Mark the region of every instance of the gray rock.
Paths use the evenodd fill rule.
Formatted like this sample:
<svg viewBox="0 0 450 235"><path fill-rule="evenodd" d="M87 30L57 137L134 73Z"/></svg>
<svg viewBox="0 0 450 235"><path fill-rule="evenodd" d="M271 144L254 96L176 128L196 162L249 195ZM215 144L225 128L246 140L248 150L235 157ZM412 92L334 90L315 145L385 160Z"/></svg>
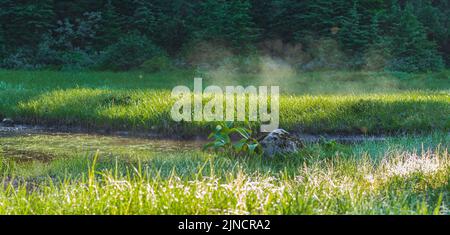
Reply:
<svg viewBox="0 0 450 235"><path fill-rule="evenodd" d="M3 126L10 127L14 127L14 121L10 118L4 118L1 123Z"/></svg>
<svg viewBox="0 0 450 235"><path fill-rule="evenodd" d="M299 149L303 147L303 143L298 139L294 137L286 131L282 129L276 129L268 134L265 138L260 141L264 151L264 155L270 157L277 155L283 155L298 152Z"/></svg>

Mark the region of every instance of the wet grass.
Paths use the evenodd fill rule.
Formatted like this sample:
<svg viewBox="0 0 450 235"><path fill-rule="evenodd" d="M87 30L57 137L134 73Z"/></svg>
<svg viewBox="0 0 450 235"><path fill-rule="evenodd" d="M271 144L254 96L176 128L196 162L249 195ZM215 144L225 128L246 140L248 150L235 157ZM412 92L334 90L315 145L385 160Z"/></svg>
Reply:
<svg viewBox="0 0 450 235"><path fill-rule="evenodd" d="M450 158L448 151L450 140L450 80L448 71L429 74L377 73L365 72L319 72L296 74L291 71L269 71L256 75L241 75L218 70L208 72L182 71L154 74L129 73L0 71L0 118L11 117L17 121L30 124L80 126L95 130L131 130L164 133L177 136L193 134L202 135L215 124L199 122L178 124L172 121L168 113L174 100L168 99L171 89L178 84L192 87L194 75L204 77L204 85L279 85L282 93L280 104L280 127L303 133L334 133L401 134L382 141L368 141L345 145L330 141L309 144L297 154L278 158L233 158L225 154L207 153L199 150L200 142L151 140L78 134L61 135L39 134L6 135L0 138L0 214L449 214L450 194Z"/></svg>
<svg viewBox="0 0 450 235"><path fill-rule="evenodd" d="M450 91L450 70L434 73L413 74L407 73L393 72L331 71L298 73L291 71L284 71L279 69L258 74L240 74L227 71L204 71L178 70L174 71L148 74L139 72L68 72L46 71L22 71L0 70L0 91L10 90L23 91L47 91L61 89L88 88L119 90L149 89L154 90L169 90L178 85L193 87L193 77L204 77L204 86L213 85L223 86L230 85L279 85L283 94L309 95L332 94L339 94L396 93L403 91L419 90L428 91Z"/></svg>
<svg viewBox="0 0 450 235"><path fill-rule="evenodd" d="M276 74L244 75L208 73L204 74L190 71L178 71L158 74L85 72L79 73L0 71L0 117L11 117L20 122L28 124L78 126L91 129L150 131L172 135L204 134L216 124L203 122L183 123L174 123L170 116L170 110L174 101L170 98L170 90L177 85L185 85L193 87L193 76L205 76L204 88L207 84L227 85L279 85L282 93L280 104L280 126L288 130L309 133L357 133L370 134L427 133L450 130L450 79L448 71L432 74L411 74L352 72L319 72L300 74Z"/></svg>
<svg viewBox="0 0 450 235"><path fill-rule="evenodd" d="M309 144L297 154L275 159L247 158L234 158L224 155L200 152L195 148L184 151L165 152L153 151L151 147L141 151L126 150L124 145L117 144L117 137L91 138L87 137L65 138L65 145L58 136L29 136L1 138L2 144L10 149L23 149L62 156L47 162L37 160L24 162L17 161L10 157L10 152L4 150L0 168L4 187L0 187L0 214L449 214L450 156L448 152L450 136L443 133L426 136L408 136L393 138L380 142L365 142L358 144L344 145L333 142ZM73 146L90 146L94 149L81 149Z"/></svg>

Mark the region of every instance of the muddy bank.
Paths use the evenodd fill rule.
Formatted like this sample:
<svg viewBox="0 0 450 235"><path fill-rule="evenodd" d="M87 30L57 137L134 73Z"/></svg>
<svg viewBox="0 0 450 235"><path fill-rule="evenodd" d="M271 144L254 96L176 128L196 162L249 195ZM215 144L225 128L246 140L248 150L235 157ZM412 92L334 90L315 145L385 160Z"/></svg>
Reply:
<svg viewBox="0 0 450 235"><path fill-rule="evenodd" d="M124 137L148 139L161 140L174 140L196 142L207 142L207 135L195 135L187 136L169 135L152 132L124 131L93 130L79 127L59 126L55 126L51 127L47 126L27 125L4 126L0 124L0 137L23 135L43 134L50 135L84 134L91 135ZM365 141L384 141L389 136L383 135L371 136L367 135L333 134L326 134L320 135L304 134L293 132L293 135L307 143L314 143L323 140L330 141L334 141L342 143L355 143Z"/></svg>
<svg viewBox="0 0 450 235"><path fill-rule="evenodd" d="M94 153L98 151L105 155L110 155L118 151L123 151L126 149L132 149L134 153L138 152L145 153L177 153L199 149L206 143L206 140L198 139L184 140L186 139L164 138L156 135L140 133L141 138L131 133L119 132L104 134L91 132L87 133L80 129L70 129L50 128L39 126L17 125L13 127L0 126L0 155L19 162L33 161L37 160L41 162L49 162L57 158L68 156L74 153Z"/></svg>

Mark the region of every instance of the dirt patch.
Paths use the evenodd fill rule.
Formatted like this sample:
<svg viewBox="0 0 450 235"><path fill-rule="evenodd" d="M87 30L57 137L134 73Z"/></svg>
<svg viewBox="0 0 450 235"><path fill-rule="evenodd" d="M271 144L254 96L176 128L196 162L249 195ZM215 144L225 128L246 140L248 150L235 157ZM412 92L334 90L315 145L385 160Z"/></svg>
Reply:
<svg viewBox="0 0 450 235"><path fill-rule="evenodd" d="M102 105L107 106L115 106L113 105L121 106L125 106L135 104L140 102L142 100L138 99L133 99L131 96L127 95L111 95L109 96L103 100Z"/></svg>
<svg viewBox="0 0 450 235"><path fill-rule="evenodd" d="M154 132L124 131L111 131L99 129L95 130L80 127L58 126L43 126L21 125L17 125L13 127L0 126L0 137L16 136L21 135L43 134L54 135L81 134L85 134L103 136L116 136L135 139L132 141L136 143L136 139L142 139L145 144L149 139L154 140L174 141L199 142L201 143L207 141L206 134L193 135L188 137L175 135L167 135ZM325 134L321 135L317 134L300 134L293 131L291 133L305 142L317 142L324 139L327 140L333 140L342 143L356 143L364 141L383 141L389 136L385 135L377 135L345 134L347 133L339 134ZM127 139L122 139L125 144Z"/></svg>
<svg viewBox="0 0 450 235"><path fill-rule="evenodd" d="M15 190L20 188L21 187L25 187L26 192L29 193L37 192L45 185L49 185L51 181L52 182L54 183L58 182L56 178L45 176L29 177L31 178L15 177L5 176L5 177L1 179L1 181L3 185L3 189L8 189L6 188L10 187Z"/></svg>
<svg viewBox="0 0 450 235"><path fill-rule="evenodd" d="M308 143L315 143L323 141L335 141L339 143L346 144L359 143L365 141L385 141L387 137L387 136L378 136L356 135L337 135L339 134L333 135L316 135L298 134L294 134L294 136Z"/></svg>
<svg viewBox="0 0 450 235"><path fill-rule="evenodd" d="M49 162L55 159L55 157L53 154L47 153L31 150L22 150L16 149L4 148L1 150L3 157L8 158L18 162L25 162L34 161Z"/></svg>

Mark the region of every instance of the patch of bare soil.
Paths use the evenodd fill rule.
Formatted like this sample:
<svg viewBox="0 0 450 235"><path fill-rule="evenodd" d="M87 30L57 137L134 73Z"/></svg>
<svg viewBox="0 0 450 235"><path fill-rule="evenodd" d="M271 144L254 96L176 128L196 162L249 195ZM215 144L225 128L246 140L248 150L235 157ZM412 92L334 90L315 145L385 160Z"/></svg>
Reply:
<svg viewBox="0 0 450 235"><path fill-rule="evenodd" d="M149 139L162 140L179 140L181 139L187 141L201 142L205 141L207 135L197 136L192 136L188 138L184 138L179 136L173 135L168 136L150 132L113 131L101 130L90 130L82 128L61 126L56 127L21 125L15 125L14 127L0 126L0 137L5 136L30 135L35 134L61 135L68 134L88 134L104 136L115 136L126 137L141 138L144 142ZM294 132L292 132L294 136L305 142L317 142L321 140L328 140L343 143L356 143L364 141L384 141L387 137L383 135L372 136L353 134L327 134L319 135L301 134Z"/></svg>
<svg viewBox="0 0 450 235"><path fill-rule="evenodd" d="M3 148L1 151L3 157L13 159L14 161L21 162L37 161L44 162L49 162L55 159L55 156L49 153L46 153L32 150L20 149Z"/></svg>
<svg viewBox="0 0 450 235"><path fill-rule="evenodd" d="M41 190L42 186L48 184L53 181L53 182L57 182L56 178L46 177L38 176L40 177L29 177L31 178L15 177L6 176L0 180L1 184L3 185L4 189L8 189L8 187L14 190L18 189L21 187L25 187L27 193L35 192Z"/></svg>

